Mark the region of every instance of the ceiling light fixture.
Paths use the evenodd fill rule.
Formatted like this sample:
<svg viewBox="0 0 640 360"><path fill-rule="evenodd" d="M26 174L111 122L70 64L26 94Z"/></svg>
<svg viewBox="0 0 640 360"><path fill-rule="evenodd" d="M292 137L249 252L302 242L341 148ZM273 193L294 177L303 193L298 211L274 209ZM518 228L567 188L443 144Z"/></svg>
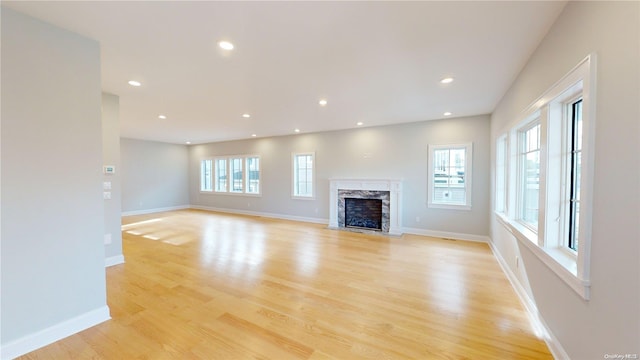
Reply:
<svg viewBox="0 0 640 360"><path fill-rule="evenodd" d="M164 115L159 115L158 118L161 119L166 119L168 118Z"/></svg>
<svg viewBox="0 0 640 360"><path fill-rule="evenodd" d="M141 86L141 83L139 81L131 80L127 82L129 83L128 84L132 86L137 87Z"/></svg>
<svg viewBox="0 0 640 360"><path fill-rule="evenodd" d="M242 117L245 118L250 118L251 116L250 114L246 113L242 114Z"/></svg>
<svg viewBox="0 0 640 360"><path fill-rule="evenodd" d="M252 134L251 137L255 137L258 135L256 134Z"/></svg>
<svg viewBox="0 0 640 360"><path fill-rule="evenodd" d="M295 129L294 130L295 133L299 133L300 131L301 130L297 128Z"/></svg>
<svg viewBox="0 0 640 360"><path fill-rule="evenodd" d="M320 99L318 103L319 103L320 106L326 106L328 102L326 99Z"/></svg>
<svg viewBox="0 0 640 360"><path fill-rule="evenodd" d="M358 126L362 126L363 124L363 122L357 122L356 125Z"/></svg>
<svg viewBox="0 0 640 360"><path fill-rule="evenodd" d="M446 116L450 116L453 114L450 112L446 112L442 115Z"/></svg>
<svg viewBox="0 0 640 360"><path fill-rule="evenodd" d="M232 50L234 49L234 45L230 42L226 41L220 41L219 43L218 41L218 46L223 49L226 50Z"/></svg>
<svg viewBox="0 0 640 360"><path fill-rule="evenodd" d="M189 141L187 141L186 144L189 145L192 143Z"/></svg>
<svg viewBox="0 0 640 360"><path fill-rule="evenodd" d="M442 79L441 78L440 83L444 84L448 84L452 82L453 82L454 79L451 77L447 77Z"/></svg>

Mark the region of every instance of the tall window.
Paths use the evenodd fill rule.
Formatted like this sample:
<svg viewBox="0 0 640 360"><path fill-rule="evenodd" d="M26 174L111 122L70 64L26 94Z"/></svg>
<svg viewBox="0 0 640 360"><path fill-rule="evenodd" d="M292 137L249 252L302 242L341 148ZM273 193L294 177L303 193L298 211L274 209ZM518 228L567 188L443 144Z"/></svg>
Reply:
<svg viewBox="0 0 640 360"><path fill-rule="evenodd" d="M496 146L496 152L495 197L495 208L496 212L504 214L507 212L507 135L502 135L497 139Z"/></svg>
<svg viewBox="0 0 640 360"><path fill-rule="evenodd" d="M200 191L213 191L212 184L212 160L201 160L201 170Z"/></svg>
<svg viewBox="0 0 640 360"><path fill-rule="evenodd" d="M243 180L244 176L243 169L243 158L229 158L230 166L230 174L232 179L230 185L230 192L239 193L243 193Z"/></svg>
<svg viewBox="0 0 640 360"><path fill-rule="evenodd" d="M227 172L227 158L219 158L215 160L215 192L227 192L227 180L228 179Z"/></svg>
<svg viewBox="0 0 640 360"><path fill-rule="evenodd" d="M246 178L246 192L253 194L260 194L260 161L259 157L246 157L246 169L247 173Z"/></svg>
<svg viewBox="0 0 640 360"><path fill-rule="evenodd" d="M515 189L507 188L510 198L506 202L509 206L501 222L526 246L573 289L585 299L589 298L590 247L591 231L593 172L593 150L595 135L594 111L595 91L593 84L595 77L594 55L590 55L532 104L524 113L524 120L511 129L506 146L514 143L515 147L505 152L511 154L506 160L508 184L514 184ZM499 211L500 190L502 185L499 173L501 166L501 141L499 137L496 149L496 211ZM508 166L511 159L517 163L514 167Z"/></svg>
<svg viewBox="0 0 640 360"><path fill-rule="evenodd" d="M541 150L540 145L540 123L538 118L531 124L519 132L520 141L519 164L521 171L518 184L520 192L518 208L520 221L533 230L537 230L538 226L539 197L540 163L540 154Z"/></svg>
<svg viewBox="0 0 640 360"><path fill-rule="evenodd" d="M312 198L315 196L314 191L314 161L315 153L297 153L293 155L293 197L302 198Z"/></svg>
<svg viewBox="0 0 640 360"><path fill-rule="evenodd" d="M429 145L430 170L429 179L429 207L471 209L471 179L472 147L470 143L469 144L453 145Z"/></svg>

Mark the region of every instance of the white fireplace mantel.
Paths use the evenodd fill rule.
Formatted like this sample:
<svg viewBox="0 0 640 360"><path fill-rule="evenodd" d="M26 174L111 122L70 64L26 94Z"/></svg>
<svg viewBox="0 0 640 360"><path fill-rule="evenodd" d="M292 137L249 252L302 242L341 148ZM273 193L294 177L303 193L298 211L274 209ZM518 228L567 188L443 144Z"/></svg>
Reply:
<svg viewBox="0 0 640 360"><path fill-rule="evenodd" d="M358 190L381 191L389 191L390 195L389 222L389 235L402 235L402 229L401 223L402 213L402 182L398 179L342 179L334 178L330 180L330 205L329 228L340 228L338 221L338 190Z"/></svg>

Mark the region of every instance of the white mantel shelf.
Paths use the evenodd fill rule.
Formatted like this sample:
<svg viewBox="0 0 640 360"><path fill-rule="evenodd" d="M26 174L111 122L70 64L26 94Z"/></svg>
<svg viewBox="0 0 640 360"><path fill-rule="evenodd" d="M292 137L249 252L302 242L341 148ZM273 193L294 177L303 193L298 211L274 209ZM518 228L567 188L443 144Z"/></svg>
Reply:
<svg viewBox="0 0 640 360"><path fill-rule="evenodd" d="M389 231L388 234L398 236L402 234L401 217L402 219L402 180L398 179L360 179L330 178L330 208L329 227L339 229L338 218L338 190L358 190L381 191L389 191L390 195Z"/></svg>

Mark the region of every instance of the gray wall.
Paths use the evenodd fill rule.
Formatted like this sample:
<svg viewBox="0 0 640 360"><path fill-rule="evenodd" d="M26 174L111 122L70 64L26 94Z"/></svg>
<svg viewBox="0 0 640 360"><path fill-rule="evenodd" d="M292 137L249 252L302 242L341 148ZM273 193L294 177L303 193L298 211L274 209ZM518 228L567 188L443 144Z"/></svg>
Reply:
<svg viewBox="0 0 640 360"><path fill-rule="evenodd" d="M164 209L189 205L189 185L188 146L122 138L120 143L122 187L122 212L127 213L145 212L157 209Z"/></svg>
<svg viewBox="0 0 640 360"><path fill-rule="evenodd" d="M105 236L110 236L112 242L108 244L105 237L105 257L110 261L114 261L122 256L121 213L121 184L120 151L119 116L119 97L112 94L102 93L102 133L103 165L114 165L116 170L115 174L102 174L103 182L111 182L111 190L103 190L111 193L111 200L104 200L104 210Z"/></svg>
<svg viewBox="0 0 640 360"><path fill-rule="evenodd" d="M329 216L329 178L403 178L403 227L417 231L424 230L450 232L488 237L489 181L489 116L476 116L381 127L361 128L346 131L328 132L196 145L190 147L190 197L192 205L305 218L326 222ZM473 186L472 211L435 209L427 209L427 177L428 145L473 142ZM261 156L262 197L199 193L200 160L206 157L222 155L243 155L254 154ZM295 200L291 198L292 152L316 152L317 187L315 200Z"/></svg>
<svg viewBox="0 0 640 360"><path fill-rule="evenodd" d="M98 43L2 7L1 37L2 49L1 59L2 117L1 152L2 176L1 202L2 240L1 267L2 301L1 343L3 347L12 342L33 336L37 333L93 311L106 309L106 294L103 239L104 219L101 180L102 151L101 126L100 52Z"/></svg>
<svg viewBox="0 0 640 360"><path fill-rule="evenodd" d="M640 267L639 263L640 175L638 156L640 152L640 115L638 101L640 97L640 2L569 2L567 6L492 115L492 141L515 120L523 110L591 52L597 52L595 173L594 186L591 255L591 300L585 301L551 271L525 247L519 247L517 242L492 215L492 238L497 249L535 301L545 321L572 359L602 359L607 354L640 354ZM520 256L524 266L515 267L515 256Z"/></svg>

